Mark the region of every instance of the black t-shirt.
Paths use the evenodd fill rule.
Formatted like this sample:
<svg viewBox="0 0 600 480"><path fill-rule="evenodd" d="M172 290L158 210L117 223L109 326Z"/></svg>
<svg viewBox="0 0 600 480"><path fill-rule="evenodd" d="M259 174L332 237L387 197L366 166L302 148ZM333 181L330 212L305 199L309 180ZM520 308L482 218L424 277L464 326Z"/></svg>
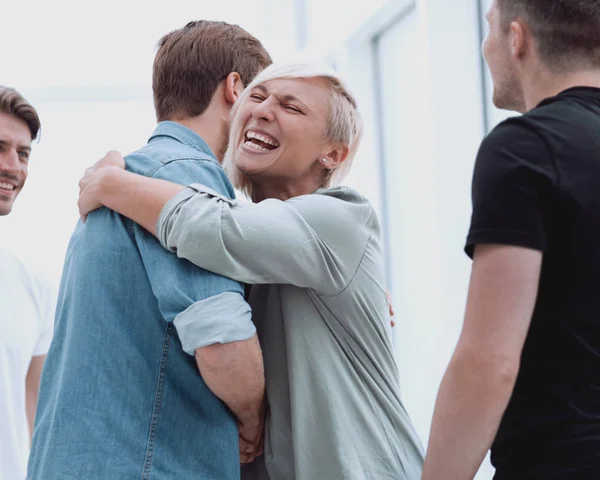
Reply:
<svg viewBox="0 0 600 480"><path fill-rule="evenodd" d="M515 388L492 448L492 462L498 471L495 478L503 480L600 479L600 88L577 87L545 100L536 108L522 116L505 121L493 130L482 143L476 162L473 181L473 215L465 252L472 256L475 245L490 243L522 246L544 251L538 298L523 351L520 370Z"/></svg>

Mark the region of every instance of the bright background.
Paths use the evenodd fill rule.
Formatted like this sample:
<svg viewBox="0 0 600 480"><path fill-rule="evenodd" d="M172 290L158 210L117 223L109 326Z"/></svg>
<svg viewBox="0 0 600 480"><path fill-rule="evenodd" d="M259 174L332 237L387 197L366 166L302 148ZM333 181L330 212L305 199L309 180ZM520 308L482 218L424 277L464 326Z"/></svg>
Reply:
<svg viewBox="0 0 600 480"><path fill-rule="evenodd" d="M163 34L197 18L223 20L240 25L261 39L276 60L300 53L325 60L346 76L358 99L366 125L365 138L348 182L372 200L384 228L388 283L393 294L397 325L394 334L404 402L426 444L437 389L455 344L462 321L470 263L462 251L470 216L470 184L474 158L483 135L506 115L490 105L491 85L478 48L486 29L482 18L489 0L374 0L349 3L345 0L272 0L174 1L107 0L103 2L36 0L28 2L5 2L2 8L0 83L18 88L37 108L42 120L42 136L32 155L29 180L11 215L0 219L0 243L58 285L67 243L77 219L77 184L86 167L112 148L126 153L144 144L155 126L151 94L151 69L155 44ZM477 479L492 479L493 469L485 464Z"/></svg>

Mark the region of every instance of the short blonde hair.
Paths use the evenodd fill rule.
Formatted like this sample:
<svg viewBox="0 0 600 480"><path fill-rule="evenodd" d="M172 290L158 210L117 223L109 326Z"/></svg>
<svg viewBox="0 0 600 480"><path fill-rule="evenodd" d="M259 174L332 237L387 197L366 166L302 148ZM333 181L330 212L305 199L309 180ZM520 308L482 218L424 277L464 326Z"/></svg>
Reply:
<svg viewBox="0 0 600 480"><path fill-rule="evenodd" d="M362 134L362 122L355 99L337 72L324 64L314 63L292 62L294 63L275 63L263 70L247 87L234 106L231 113L232 121L229 142L223 165L235 187L251 198L252 193L252 185L247 176L236 167L235 159L237 142L243 127L241 118L237 115L240 105L244 103L250 95L253 88L268 81L281 78L294 79L318 79L323 80L330 91L331 96L329 124L323 135L324 139L348 148L348 154L345 160L324 179L324 187L332 187L340 184L348 174L354 157L358 148Z"/></svg>

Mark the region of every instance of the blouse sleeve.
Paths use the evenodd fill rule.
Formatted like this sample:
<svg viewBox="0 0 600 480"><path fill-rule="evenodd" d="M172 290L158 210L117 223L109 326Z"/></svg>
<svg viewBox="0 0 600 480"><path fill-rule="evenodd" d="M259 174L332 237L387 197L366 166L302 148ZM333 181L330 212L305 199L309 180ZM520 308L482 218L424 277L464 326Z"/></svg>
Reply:
<svg viewBox="0 0 600 480"><path fill-rule="evenodd" d="M371 205L364 198L345 188L326 190L337 194L312 194L293 198L287 201L271 199L254 204L229 199L202 185L194 184L175 197L163 208L156 227L158 237L164 247L202 268L236 280L252 284L281 283L312 289L323 295L334 295L344 290L357 270L376 222Z"/></svg>

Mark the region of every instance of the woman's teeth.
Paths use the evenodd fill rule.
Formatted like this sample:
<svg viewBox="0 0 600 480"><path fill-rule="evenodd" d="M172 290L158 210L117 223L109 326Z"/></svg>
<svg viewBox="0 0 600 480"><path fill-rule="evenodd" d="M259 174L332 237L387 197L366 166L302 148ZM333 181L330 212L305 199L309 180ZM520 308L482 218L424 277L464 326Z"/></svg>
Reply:
<svg viewBox="0 0 600 480"><path fill-rule="evenodd" d="M259 145L249 140L248 139L245 143L245 146L249 147L258 151L265 152L270 150Z"/></svg>

